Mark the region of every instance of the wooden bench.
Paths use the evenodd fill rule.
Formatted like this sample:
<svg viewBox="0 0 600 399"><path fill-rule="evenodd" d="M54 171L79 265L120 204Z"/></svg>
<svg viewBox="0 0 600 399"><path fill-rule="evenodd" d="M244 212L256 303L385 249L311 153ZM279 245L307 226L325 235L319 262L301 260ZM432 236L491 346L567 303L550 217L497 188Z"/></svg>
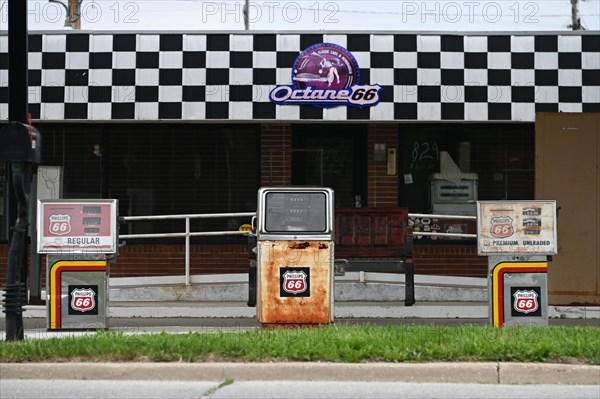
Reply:
<svg viewBox="0 0 600 399"><path fill-rule="evenodd" d="M397 273L405 273L405 305L410 306L415 303L414 288L414 272L412 260L412 237L408 235L408 210L404 208L338 208L335 212L336 223L335 230L335 247L336 269L340 270L342 268L346 271L355 271Z"/></svg>

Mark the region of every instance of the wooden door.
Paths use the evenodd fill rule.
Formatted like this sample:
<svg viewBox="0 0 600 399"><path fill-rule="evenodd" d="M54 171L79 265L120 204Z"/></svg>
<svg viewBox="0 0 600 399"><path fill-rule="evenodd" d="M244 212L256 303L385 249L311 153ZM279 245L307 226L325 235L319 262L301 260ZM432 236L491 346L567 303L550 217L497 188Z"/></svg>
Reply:
<svg viewBox="0 0 600 399"><path fill-rule="evenodd" d="M549 304L600 304L600 113L539 113L536 117L536 199L556 200L558 209L558 236L559 254L552 259L548 270Z"/></svg>

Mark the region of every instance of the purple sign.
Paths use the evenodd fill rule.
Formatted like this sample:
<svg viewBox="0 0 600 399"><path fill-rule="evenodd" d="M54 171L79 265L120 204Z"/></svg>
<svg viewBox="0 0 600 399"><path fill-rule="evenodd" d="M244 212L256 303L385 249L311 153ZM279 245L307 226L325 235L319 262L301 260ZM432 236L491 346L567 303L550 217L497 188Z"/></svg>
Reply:
<svg viewBox="0 0 600 399"><path fill-rule="evenodd" d="M328 43L320 43L307 48L296 58L292 70L292 86L277 86L270 93L270 98L272 102L280 105L307 104L323 108L344 105L359 107L375 106L379 101L379 94L382 89L379 85L359 85L360 74L357 62L351 53L339 45Z"/></svg>

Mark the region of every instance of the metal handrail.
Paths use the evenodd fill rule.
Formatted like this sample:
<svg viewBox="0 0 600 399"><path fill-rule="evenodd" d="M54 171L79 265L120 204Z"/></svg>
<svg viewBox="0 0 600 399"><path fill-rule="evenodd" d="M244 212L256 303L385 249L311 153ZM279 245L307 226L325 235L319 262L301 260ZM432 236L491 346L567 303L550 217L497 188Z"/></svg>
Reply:
<svg viewBox="0 0 600 399"><path fill-rule="evenodd" d="M446 219L450 219L471 220L477 220L477 216L459 215L436 214L432 214L412 213L408 213L409 218L410 217L429 218Z"/></svg>
<svg viewBox="0 0 600 399"><path fill-rule="evenodd" d="M185 237L185 285L191 285L190 270L190 237L209 236L244 235L249 233L245 231L222 231L190 232L190 219L197 219L226 218L254 217L257 212L240 212L238 213L224 213L202 214L159 215L145 216L125 216L120 218L120 220L126 222L157 220L185 220L185 233L160 233L138 234L127 234L118 236L121 239L143 239L148 238Z"/></svg>
<svg viewBox="0 0 600 399"><path fill-rule="evenodd" d="M226 218L233 218L248 217L252 218L256 216L256 212L239 212L237 213L188 214L170 215L132 216L120 217L120 220L126 222L158 220L185 220L185 232L181 233L159 233L137 234L127 234L118 236L122 239L170 238L185 237L185 285L191 285L190 270L190 237L215 236L228 236L245 235L249 233L245 231L222 231L190 232L190 219L197 219ZM444 219L477 220L477 216L451 215L409 213L408 217L420 217ZM477 238L477 234L455 233L414 232L411 235Z"/></svg>

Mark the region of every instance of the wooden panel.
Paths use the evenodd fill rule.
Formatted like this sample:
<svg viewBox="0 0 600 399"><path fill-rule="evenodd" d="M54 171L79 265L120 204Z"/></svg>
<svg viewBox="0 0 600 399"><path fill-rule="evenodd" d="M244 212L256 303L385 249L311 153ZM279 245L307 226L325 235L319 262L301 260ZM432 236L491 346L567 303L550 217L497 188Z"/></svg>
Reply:
<svg viewBox="0 0 600 399"><path fill-rule="evenodd" d="M536 199L556 200L558 209L558 238L559 252L549 265L548 274L549 300L551 304L600 304L600 133L600 113L541 113L536 116Z"/></svg>

